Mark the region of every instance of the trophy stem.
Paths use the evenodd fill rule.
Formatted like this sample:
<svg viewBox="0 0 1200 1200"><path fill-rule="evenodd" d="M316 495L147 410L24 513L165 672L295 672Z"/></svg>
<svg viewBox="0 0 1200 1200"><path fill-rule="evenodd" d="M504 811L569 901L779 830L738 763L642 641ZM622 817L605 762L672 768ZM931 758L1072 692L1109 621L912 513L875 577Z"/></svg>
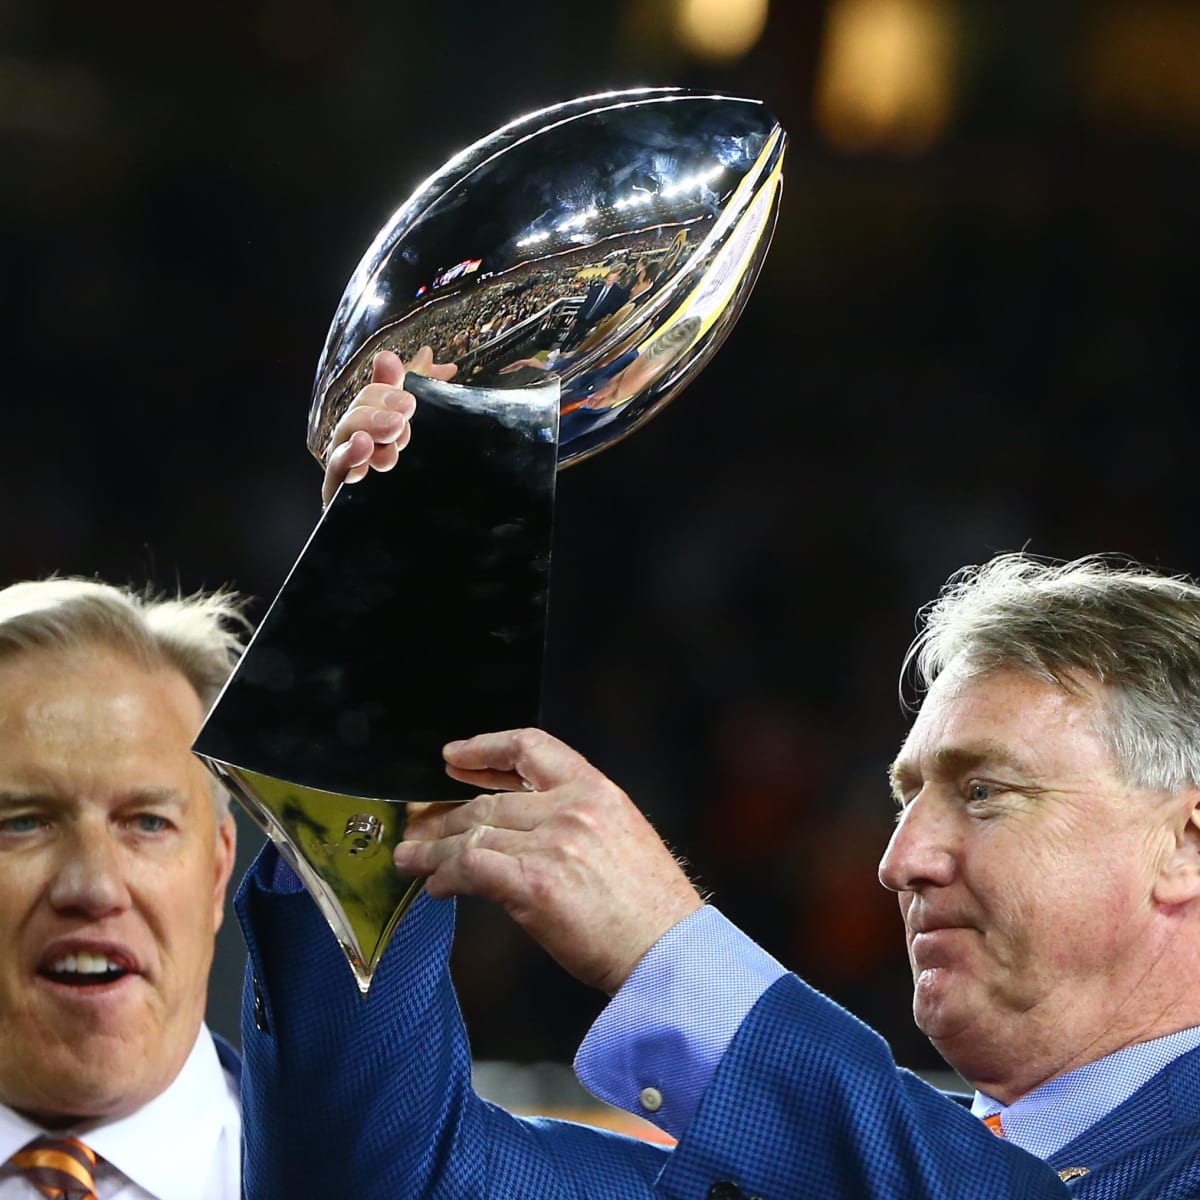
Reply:
<svg viewBox="0 0 1200 1200"><path fill-rule="evenodd" d="M557 378L518 390L469 388L410 376L404 385L418 396L412 442L396 470L338 490L201 729L193 749L220 775L296 869L334 929L364 995L394 927L420 889L420 881L397 876L390 856L407 823L407 804L464 800L475 790L446 776L441 750L446 742L476 733L535 724L539 719L556 468L559 392Z"/></svg>

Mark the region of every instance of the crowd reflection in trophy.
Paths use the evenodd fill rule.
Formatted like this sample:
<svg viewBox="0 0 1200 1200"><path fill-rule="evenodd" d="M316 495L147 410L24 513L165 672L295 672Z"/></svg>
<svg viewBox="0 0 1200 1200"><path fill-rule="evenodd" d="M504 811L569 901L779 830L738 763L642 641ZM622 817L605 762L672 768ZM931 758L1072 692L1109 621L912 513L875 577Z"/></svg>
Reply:
<svg viewBox="0 0 1200 1200"><path fill-rule="evenodd" d="M546 258L533 258L497 275L478 274L478 259L447 269L419 289L403 319L376 335L340 386L352 394L369 381L371 357L380 348L392 349L408 362L424 344L432 347L436 361L457 363L457 383L522 387L552 371L565 377L561 400L564 438L611 421L615 412L683 357L703 330L699 316L680 316L678 305L651 316L649 330L642 311L656 295L660 281L669 277L700 231L666 225L588 246ZM338 405L328 406L330 428Z"/></svg>

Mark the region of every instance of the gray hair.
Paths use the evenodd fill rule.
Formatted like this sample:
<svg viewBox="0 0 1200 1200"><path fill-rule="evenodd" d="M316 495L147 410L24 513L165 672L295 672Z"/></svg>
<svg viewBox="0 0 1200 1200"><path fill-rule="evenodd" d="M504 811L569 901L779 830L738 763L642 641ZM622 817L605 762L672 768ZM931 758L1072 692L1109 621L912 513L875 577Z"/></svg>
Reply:
<svg viewBox="0 0 1200 1200"><path fill-rule="evenodd" d="M55 577L43 580L17 583L0 590L0 659L39 648L62 648L99 644L124 652L149 669L165 666L178 670L194 689L205 711L212 705L238 659L249 623L243 612L244 599L228 590L173 597L159 595L151 590L137 591L83 578ZM229 795L213 776L212 791L219 815L228 809Z"/></svg>
<svg viewBox="0 0 1200 1200"><path fill-rule="evenodd" d="M643 353L647 360L670 356L667 366L686 349L694 339L702 323L700 317L684 317L670 326L654 340L648 344Z"/></svg>
<svg viewBox="0 0 1200 1200"><path fill-rule="evenodd" d="M1142 565L1095 555L1064 563L1010 552L957 572L919 616L921 627L904 660L904 676L912 669L918 688L925 689L948 667L968 678L1005 668L1025 672L1077 693L1093 679L1101 685L1107 710L1097 728L1126 784L1171 792L1200 785L1200 586L1186 577L1164 575Z"/></svg>

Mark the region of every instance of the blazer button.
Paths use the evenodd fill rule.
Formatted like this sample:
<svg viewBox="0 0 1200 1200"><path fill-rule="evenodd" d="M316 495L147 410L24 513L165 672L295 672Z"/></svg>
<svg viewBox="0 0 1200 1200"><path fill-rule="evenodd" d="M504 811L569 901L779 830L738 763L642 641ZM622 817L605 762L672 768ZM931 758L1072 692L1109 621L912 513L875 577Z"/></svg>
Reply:
<svg viewBox="0 0 1200 1200"><path fill-rule="evenodd" d="M721 1180L714 1183L710 1188L707 1194L707 1200L746 1200L745 1195L737 1185L731 1180Z"/></svg>
<svg viewBox="0 0 1200 1200"><path fill-rule="evenodd" d="M270 1032L266 1014L265 1003L257 977L253 977L252 981L253 991L253 1011L255 1026L258 1031L264 1033Z"/></svg>

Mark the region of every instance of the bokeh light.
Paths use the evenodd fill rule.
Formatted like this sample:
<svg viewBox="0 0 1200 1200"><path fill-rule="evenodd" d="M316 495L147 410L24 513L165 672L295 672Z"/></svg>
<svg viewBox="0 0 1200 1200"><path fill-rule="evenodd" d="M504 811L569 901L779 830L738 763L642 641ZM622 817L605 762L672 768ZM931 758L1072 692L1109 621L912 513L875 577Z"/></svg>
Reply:
<svg viewBox="0 0 1200 1200"><path fill-rule="evenodd" d="M768 0L679 0L676 21L676 27L680 41L691 54L710 62L733 62L744 56L761 38L768 17Z"/></svg>
<svg viewBox="0 0 1200 1200"><path fill-rule="evenodd" d="M851 152L881 150L912 154L927 150L946 129L953 109L954 13L948 0L837 0L830 9L817 84L815 120L826 137L838 149Z"/></svg>
<svg viewBox="0 0 1200 1200"><path fill-rule="evenodd" d="M1100 10L1090 36L1084 43L1082 88L1084 104L1091 115L1106 123L1127 126L1145 125L1191 144L1200 139L1200 72L1196 65L1200 57L1200 5L1162 0L1131 7L1113 3Z"/></svg>

